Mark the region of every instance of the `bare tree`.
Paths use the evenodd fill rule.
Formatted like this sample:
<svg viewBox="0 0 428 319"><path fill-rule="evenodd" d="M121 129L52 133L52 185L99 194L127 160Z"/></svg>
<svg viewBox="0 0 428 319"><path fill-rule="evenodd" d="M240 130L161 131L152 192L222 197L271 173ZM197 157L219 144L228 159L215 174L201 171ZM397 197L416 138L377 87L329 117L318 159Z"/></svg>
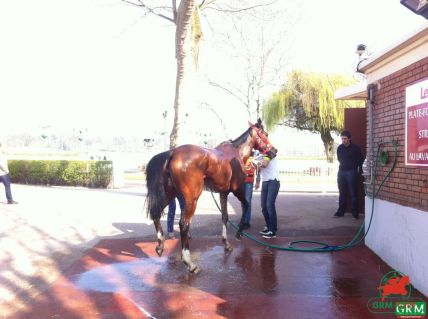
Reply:
<svg viewBox="0 0 428 319"><path fill-rule="evenodd" d="M133 0L121 0L141 8L145 14L153 14L174 24L175 26L175 46L176 68L176 82L174 104L174 125L170 135L170 147L172 148L176 146L177 137L179 133L181 118L180 110L181 98L181 94L183 87L183 80L188 66L186 65L190 50L194 51L194 60L197 61L197 55L199 43L201 36L201 32L199 14L199 8L211 1L203 1L198 6L194 0L181 0L177 8L177 0L171 0L169 6L167 1Z"/></svg>
<svg viewBox="0 0 428 319"><path fill-rule="evenodd" d="M238 72L240 76L232 78L219 75L215 76L207 76L210 84L231 96L245 108L249 121L260 117L263 101L271 91L278 90L283 82L283 75L287 66L287 52L292 43L291 32L299 17L298 9L288 4L272 2L270 6L254 8L252 14L238 16L231 16L231 27L222 34L224 41L220 40L231 58L237 61L236 65L239 65Z"/></svg>
<svg viewBox="0 0 428 319"><path fill-rule="evenodd" d="M178 138L185 115L181 110L181 106L184 90L191 90L191 88L185 88L185 83L184 81L191 66L196 67L198 63L199 46L202 36L202 31L201 22L202 12L206 11L214 15L222 14L223 16L230 17L240 15L245 12L252 13L255 9L267 6L277 2L279 0L257 0L257 2L246 0L198 0L181 0L177 7L177 0L122 0L122 1L135 6L141 9L145 15L154 15L171 23L175 26L175 54L177 66L174 105L174 122L170 137L170 148L176 147ZM213 31L216 28L210 27Z"/></svg>

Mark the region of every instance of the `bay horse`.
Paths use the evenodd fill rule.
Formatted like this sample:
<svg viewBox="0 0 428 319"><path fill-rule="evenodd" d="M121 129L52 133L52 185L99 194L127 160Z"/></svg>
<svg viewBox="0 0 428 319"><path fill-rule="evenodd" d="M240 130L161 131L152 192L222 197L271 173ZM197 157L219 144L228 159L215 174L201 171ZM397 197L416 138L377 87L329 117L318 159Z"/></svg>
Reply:
<svg viewBox="0 0 428 319"><path fill-rule="evenodd" d="M189 248L189 238L188 234L192 218L194 214L198 200L204 188L220 194L220 199L222 218L222 239L225 251L229 253L233 248L227 238L227 224L228 220L227 203L228 194L232 192L241 202L242 214L236 237L240 240L246 209L249 204L245 198L244 182L245 176L244 164L254 149L272 158L276 156L277 151L268 140L267 134L264 130L260 119L254 124L249 123L249 127L244 133L234 140L223 142L213 149L187 144L155 155L148 163L146 167L146 175L147 191L146 204L147 214L153 220L156 231L158 244L156 248L157 255L161 256L163 252L165 239L160 220L165 207L179 195L183 197L185 205L179 222L182 251L182 260L192 274L200 271L199 267L191 261Z"/></svg>

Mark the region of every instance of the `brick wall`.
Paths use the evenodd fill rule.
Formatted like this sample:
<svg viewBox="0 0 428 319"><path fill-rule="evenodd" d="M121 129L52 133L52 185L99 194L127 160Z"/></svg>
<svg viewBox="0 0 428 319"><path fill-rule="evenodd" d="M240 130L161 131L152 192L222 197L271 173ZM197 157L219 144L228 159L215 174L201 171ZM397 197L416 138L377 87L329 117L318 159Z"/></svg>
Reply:
<svg viewBox="0 0 428 319"><path fill-rule="evenodd" d="M384 78L379 81L380 87L375 93L375 102L373 124L374 146L382 141L398 140L398 154L396 166L386 181L378 194L377 198L427 211L428 211L428 167L415 167L405 166L405 91L406 87L415 82L428 77L428 59L427 57L395 73ZM378 186L389 170L394 156L394 150L391 144L387 144L383 149L389 152L390 163L382 167L378 161L377 178L377 184ZM376 147L374 153L376 156Z"/></svg>

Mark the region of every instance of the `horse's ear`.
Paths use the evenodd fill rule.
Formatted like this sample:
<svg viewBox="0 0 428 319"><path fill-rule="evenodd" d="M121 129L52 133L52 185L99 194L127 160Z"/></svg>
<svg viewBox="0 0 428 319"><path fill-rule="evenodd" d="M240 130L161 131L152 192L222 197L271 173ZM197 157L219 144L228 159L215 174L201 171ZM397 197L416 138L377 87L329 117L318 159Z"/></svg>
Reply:
<svg viewBox="0 0 428 319"><path fill-rule="evenodd" d="M249 120L248 123L250 127L253 126L253 125Z"/></svg>
<svg viewBox="0 0 428 319"><path fill-rule="evenodd" d="M260 127L262 126L262 122L261 118L258 118L257 123Z"/></svg>

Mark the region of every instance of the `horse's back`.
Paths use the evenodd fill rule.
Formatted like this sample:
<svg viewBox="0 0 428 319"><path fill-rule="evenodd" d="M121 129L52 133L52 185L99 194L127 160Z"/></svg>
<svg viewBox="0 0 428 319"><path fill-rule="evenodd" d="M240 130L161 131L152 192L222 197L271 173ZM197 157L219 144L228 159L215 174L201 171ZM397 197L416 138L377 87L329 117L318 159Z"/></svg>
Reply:
<svg viewBox="0 0 428 319"><path fill-rule="evenodd" d="M203 172L207 169L208 161L209 157L209 153L208 149L200 147L196 145L189 144L185 144L178 147L174 149L171 153L169 164L169 171L174 174L180 175L192 173L193 174L197 173L198 171Z"/></svg>
<svg viewBox="0 0 428 319"><path fill-rule="evenodd" d="M205 148L189 144L183 145L174 149L171 155L169 166L170 173L173 179L175 184L179 184L186 185L193 184L197 185L198 189L205 184L205 187L213 190L222 192L231 190L231 185L239 184L243 175L243 165L235 148L229 143L225 143L213 149Z"/></svg>

